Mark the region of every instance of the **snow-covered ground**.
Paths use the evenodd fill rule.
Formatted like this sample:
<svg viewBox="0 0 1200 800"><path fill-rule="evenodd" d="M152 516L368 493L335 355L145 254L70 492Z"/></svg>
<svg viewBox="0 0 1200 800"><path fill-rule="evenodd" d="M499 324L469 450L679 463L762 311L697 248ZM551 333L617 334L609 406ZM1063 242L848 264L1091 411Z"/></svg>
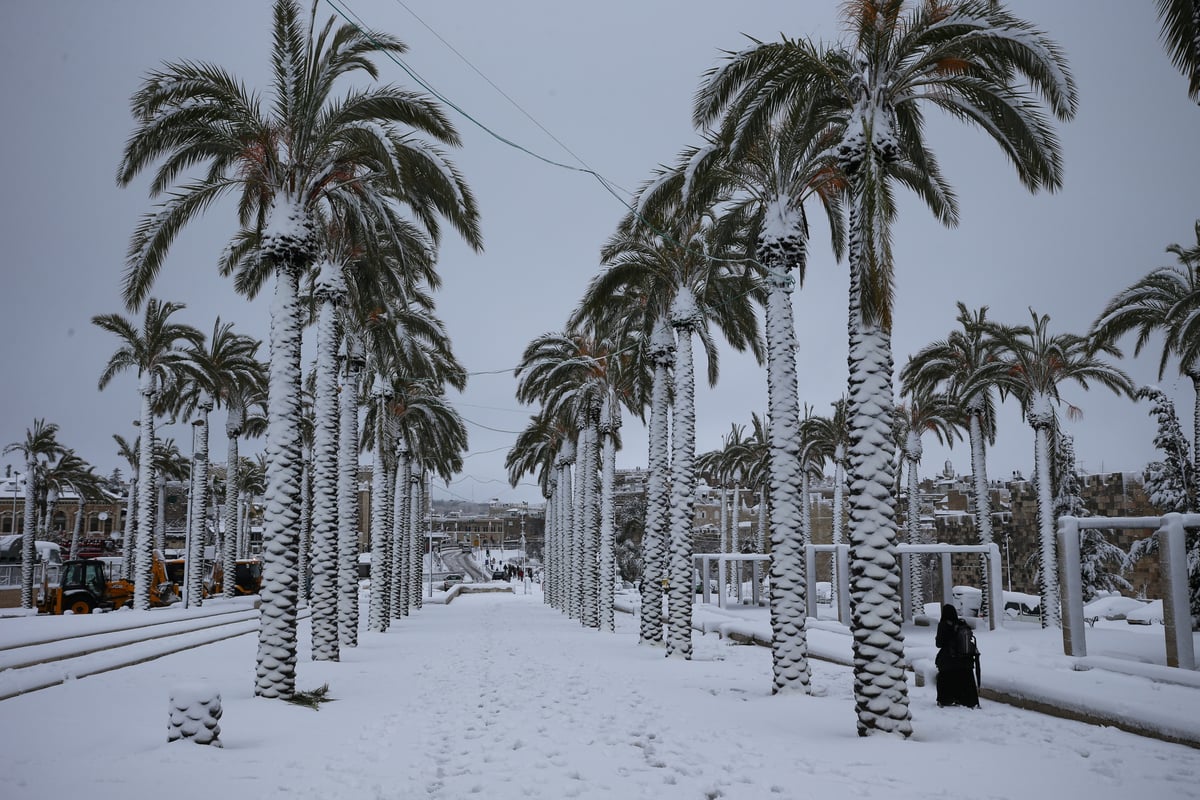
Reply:
<svg viewBox="0 0 1200 800"><path fill-rule="evenodd" d="M176 800L222 796L264 798L767 798L1122 798L1200 798L1200 750L985 701L981 710L936 708L932 686L910 688L915 735L907 742L886 735L861 740L855 733L849 667L813 660L815 696L771 696L770 651L697 631L692 663L664 659L661 650L636 645L636 618L618 613L616 635L583 629L514 583L515 594L464 594L448 605L431 603L384 634L361 632L359 648L343 651L340 664L308 661L308 624L302 621L299 687L310 690L328 682L333 700L317 710L252 697L256 636L248 635L0 702L0 794L7 799L71 797L120 800L149 791ZM1200 689L1157 683L1142 676L1113 676L1121 682L1088 683L1100 670L1077 673L1064 664L1059 633L1012 622L1001 632L980 632L985 684L1005 674L1027 681L1054 674L1097 703L1116 700L1163 716L1183 705L1183 716L1200 717ZM168 700L173 686L212 685L222 694L221 749L167 741ZM1155 661L1162 627L1099 625L1088 632L1099 658ZM849 645L834 622L812 625L813 650ZM53 619L0 619L0 644L23 626L55 623ZM915 653L931 629L911 628L908 643ZM742 626L760 625L748 608Z"/></svg>

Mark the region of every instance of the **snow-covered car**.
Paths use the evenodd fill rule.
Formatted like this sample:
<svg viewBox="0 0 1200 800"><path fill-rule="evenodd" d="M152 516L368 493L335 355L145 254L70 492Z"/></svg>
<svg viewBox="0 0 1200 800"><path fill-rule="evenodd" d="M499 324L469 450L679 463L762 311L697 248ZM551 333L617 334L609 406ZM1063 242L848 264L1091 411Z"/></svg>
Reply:
<svg viewBox="0 0 1200 800"><path fill-rule="evenodd" d="M830 582L826 581L819 581L815 583L816 599L818 603L828 604L832 602L832 587Z"/></svg>
<svg viewBox="0 0 1200 800"><path fill-rule="evenodd" d="M1003 591L1004 611L1006 618L1016 620L1023 619L1027 620L1039 618L1040 614L1040 596L1027 593Z"/></svg>
<svg viewBox="0 0 1200 800"><path fill-rule="evenodd" d="M982 592L979 588L971 586L954 586L952 590L953 602L959 613L960 617L969 618L975 618L979 617L982 600Z"/></svg>
<svg viewBox="0 0 1200 800"><path fill-rule="evenodd" d="M1141 608L1126 612L1125 619L1128 624L1146 625L1157 624L1163 624L1164 616L1163 601L1159 599L1147 603Z"/></svg>
<svg viewBox="0 0 1200 800"><path fill-rule="evenodd" d="M1117 620L1126 619L1127 614L1142 608L1148 604L1144 601L1118 595L1112 595L1098 598L1084 606L1084 618L1090 622L1100 619L1111 620Z"/></svg>
<svg viewBox="0 0 1200 800"><path fill-rule="evenodd" d="M447 574L442 583L442 587L443 591L447 591L454 585L463 583L465 577L461 574Z"/></svg>

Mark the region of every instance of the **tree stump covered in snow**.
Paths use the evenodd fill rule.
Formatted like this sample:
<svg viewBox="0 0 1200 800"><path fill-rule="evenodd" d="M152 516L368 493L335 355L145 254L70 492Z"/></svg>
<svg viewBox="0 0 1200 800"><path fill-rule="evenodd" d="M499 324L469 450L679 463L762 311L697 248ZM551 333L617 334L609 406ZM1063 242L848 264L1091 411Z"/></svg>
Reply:
<svg viewBox="0 0 1200 800"><path fill-rule="evenodd" d="M177 686L171 691L168 732L168 741L175 741L181 739L189 739L198 744L221 746L219 721L222 715L221 698L219 692L209 686L199 685Z"/></svg>

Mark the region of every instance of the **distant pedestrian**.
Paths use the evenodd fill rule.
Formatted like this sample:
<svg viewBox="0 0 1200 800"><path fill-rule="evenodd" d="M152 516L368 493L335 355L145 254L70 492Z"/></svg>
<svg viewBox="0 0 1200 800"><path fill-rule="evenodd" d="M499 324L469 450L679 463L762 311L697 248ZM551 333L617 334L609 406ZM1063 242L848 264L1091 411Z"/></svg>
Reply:
<svg viewBox="0 0 1200 800"><path fill-rule="evenodd" d="M935 662L938 670L936 684L938 706L961 705L970 708L978 708L979 655L973 632L967 622L960 618L954 605L945 603L938 626L935 641L938 651Z"/></svg>

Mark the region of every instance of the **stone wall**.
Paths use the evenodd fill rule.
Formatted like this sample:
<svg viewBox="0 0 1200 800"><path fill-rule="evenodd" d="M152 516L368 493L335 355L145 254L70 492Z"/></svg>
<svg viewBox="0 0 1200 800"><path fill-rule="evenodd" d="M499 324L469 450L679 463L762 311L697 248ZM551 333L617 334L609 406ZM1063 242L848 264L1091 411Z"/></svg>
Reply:
<svg viewBox="0 0 1200 800"><path fill-rule="evenodd" d="M1011 521L1005 521L999 514L994 524L994 536L1004 558L1007 547L1004 569L1005 588L1011 587L1013 591L1037 594L1035 577L1039 547L1036 494L1032 482L1020 481L1009 484L1011 495ZM1134 473L1107 473L1084 476L1081 496L1092 516L1126 517L1159 515L1159 511L1150 504L1138 475ZM976 544L974 520L968 515L939 516L936 523L937 540L951 544ZM1151 597L1162 597L1157 559L1147 558L1138 563L1126 577L1136 593ZM954 584L979 585L979 566L968 556L957 556L953 563ZM1115 530L1108 535L1108 539L1127 552L1133 542L1151 535L1152 531Z"/></svg>

